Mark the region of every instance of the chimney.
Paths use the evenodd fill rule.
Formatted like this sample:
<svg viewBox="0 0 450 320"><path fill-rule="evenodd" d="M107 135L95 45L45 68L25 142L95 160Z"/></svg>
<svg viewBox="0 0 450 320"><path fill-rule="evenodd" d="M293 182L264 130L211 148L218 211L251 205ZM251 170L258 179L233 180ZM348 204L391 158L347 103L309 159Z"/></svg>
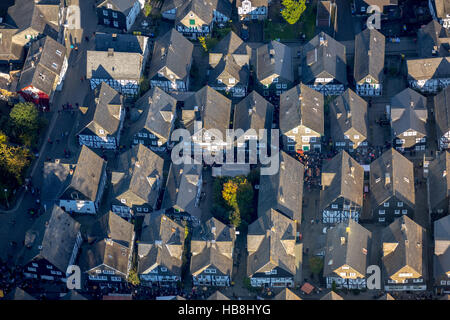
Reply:
<svg viewBox="0 0 450 320"><path fill-rule="evenodd" d="M342 117L342 112L337 112L336 114L336 118L339 119L340 119L341 115Z"/></svg>
<svg viewBox="0 0 450 320"><path fill-rule="evenodd" d="M114 56L114 49L112 48L108 48L108 57L110 57Z"/></svg>

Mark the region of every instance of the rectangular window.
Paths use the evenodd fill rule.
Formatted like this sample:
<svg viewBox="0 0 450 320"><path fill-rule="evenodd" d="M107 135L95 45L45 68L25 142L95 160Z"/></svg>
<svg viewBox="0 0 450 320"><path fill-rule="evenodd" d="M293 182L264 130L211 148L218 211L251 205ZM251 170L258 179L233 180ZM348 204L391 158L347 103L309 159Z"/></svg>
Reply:
<svg viewBox="0 0 450 320"><path fill-rule="evenodd" d="M385 210L379 210L379 214L382 215L386 214L385 213Z"/></svg>
<svg viewBox="0 0 450 320"><path fill-rule="evenodd" d="M389 202L385 202L384 205L384 207L389 207Z"/></svg>
<svg viewBox="0 0 450 320"><path fill-rule="evenodd" d="M385 222L385 218L383 217L381 218L379 218L378 221L381 222Z"/></svg>
<svg viewBox="0 0 450 320"><path fill-rule="evenodd" d="M403 216L404 215L408 213L406 209L405 209L403 210L402 211Z"/></svg>
<svg viewBox="0 0 450 320"><path fill-rule="evenodd" d="M195 19L190 19L189 22L190 25L195 25Z"/></svg>
<svg viewBox="0 0 450 320"><path fill-rule="evenodd" d="M400 210L396 210L395 209L394 214L399 215L400 214Z"/></svg>
<svg viewBox="0 0 450 320"><path fill-rule="evenodd" d="M115 18L118 18L118 16L116 12L112 12L112 16Z"/></svg>
<svg viewBox="0 0 450 320"><path fill-rule="evenodd" d="M166 272L167 270L167 268L166 267L162 267L160 268L162 272Z"/></svg>
<svg viewBox="0 0 450 320"><path fill-rule="evenodd" d="M108 11L107 10L103 10L103 14L104 16L108 16Z"/></svg>
<svg viewBox="0 0 450 320"><path fill-rule="evenodd" d="M109 25L110 23L111 22L107 19L104 19L104 23L105 25Z"/></svg>
<svg viewBox="0 0 450 320"><path fill-rule="evenodd" d="M334 209L338 209L338 205L336 204L332 204L331 208Z"/></svg>
<svg viewBox="0 0 450 320"><path fill-rule="evenodd" d="M403 207L403 202L398 202L397 205L399 207Z"/></svg>
<svg viewBox="0 0 450 320"><path fill-rule="evenodd" d="M119 25L117 21L114 21L113 23L114 27L119 27Z"/></svg>

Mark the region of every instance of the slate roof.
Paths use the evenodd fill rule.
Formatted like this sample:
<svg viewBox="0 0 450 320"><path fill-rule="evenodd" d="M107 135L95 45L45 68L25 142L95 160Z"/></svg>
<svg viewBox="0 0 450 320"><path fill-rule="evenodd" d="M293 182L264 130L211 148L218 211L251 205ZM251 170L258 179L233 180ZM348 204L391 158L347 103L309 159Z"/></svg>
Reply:
<svg viewBox="0 0 450 320"><path fill-rule="evenodd" d="M0 33L1 37L0 46L0 60L8 61L11 60L20 60L23 58L24 52L22 45L16 44L13 40L13 36L19 31L16 29L4 28L0 27Z"/></svg>
<svg viewBox="0 0 450 320"><path fill-rule="evenodd" d="M7 17L6 15L5 23L13 28L18 29L18 33L30 28L39 33L56 39L58 35L58 27L59 4L37 4L33 1L25 0L16 0L14 5L8 8Z"/></svg>
<svg viewBox="0 0 450 320"><path fill-rule="evenodd" d="M76 191L80 199L95 201L96 199L101 176L106 167L106 162L86 146L82 146L81 151L78 157L77 163L73 164L64 163L60 160L57 162L44 162L44 172L43 176L41 197L43 201L54 201L60 199L71 199L72 192Z"/></svg>
<svg viewBox="0 0 450 320"><path fill-rule="evenodd" d="M117 172L124 173L123 177L118 181L113 184L114 197L119 200L125 198L127 206L147 204L153 207L158 199L160 187L163 177L163 173L164 159L152 151L148 148L141 144L137 144L119 156Z"/></svg>
<svg viewBox="0 0 450 320"><path fill-rule="evenodd" d="M266 129L271 130L272 125L274 106L266 100L259 94L255 90L250 93L235 106L234 111L234 122L233 120L234 129L242 129L244 132L250 129L254 129L259 135L259 130Z"/></svg>
<svg viewBox="0 0 450 320"><path fill-rule="evenodd" d="M89 131L93 134L103 136L99 133L99 129L103 129L105 131L105 135L117 136L120 125L120 118L123 111L123 98L119 93L104 82L102 82L98 91L96 99L97 101L93 107L93 112L88 112L85 119L84 118L85 125L81 132L85 131Z"/></svg>
<svg viewBox="0 0 450 320"><path fill-rule="evenodd" d="M370 164L370 176L371 206L374 209L393 196L406 204L411 208L415 208L414 168L413 163L393 148L391 148Z"/></svg>
<svg viewBox="0 0 450 320"><path fill-rule="evenodd" d="M211 71L208 77L208 83L213 86L216 84L218 79L221 79L223 84L225 84L228 86L238 86L238 85L247 87L249 81L250 71L247 65L241 66L235 59L233 55L225 55L219 62ZM228 81L231 77L235 79L234 84Z"/></svg>
<svg viewBox="0 0 450 320"><path fill-rule="evenodd" d="M97 240L110 239L115 242L125 247L130 247L133 245L132 241L134 230L134 225L130 223L116 214L110 211L95 221L91 228L89 232L89 240Z"/></svg>
<svg viewBox="0 0 450 320"><path fill-rule="evenodd" d="M450 55L450 32L435 20L433 20L427 24L421 27L418 32L417 39L417 46L419 57L425 58L429 58L435 56L439 56L444 57ZM432 53L434 49L436 53Z"/></svg>
<svg viewBox="0 0 450 320"><path fill-rule="evenodd" d="M217 290L206 299L209 300L220 300L224 301L226 300L230 300L230 298L229 298L222 293L218 290Z"/></svg>
<svg viewBox="0 0 450 320"><path fill-rule="evenodd" d="M172 163L168 175L167 182L161 207L165 209L173 207L178 208L186 212L195 217L200 218L202 214L202 212L199 207L195 204L199 181L202 173L202 166L200 165L191 164L177 165Z"/></svg>
<svg viewBox="0 0 450 320"><path fill-rule="evenodd" d="M450 102L450 88L448 86L444 89L434 97L434 110L436 126L437 134L437 138L439 139L445 135L450 129L450 114L449 110Z"/></svg>
<svg viewBox="0 0 450 320"><path fill-rule="evenodd" d="M363 190L364 170L346 151L342 151L323 165L322 174L322 183L323 189L321 192L321 202L320 209L323 210L339 197L349 200L361 206L363 205Z"/></svg>
<svg viewBox="0 0 450 320"><path fill-rule="evenodd" d="M210 54L222 54L227 55L225 54L234 55L249 55L249 47L235 32L231 31L222 39L210 50Z"/></svg>
<svg viewBox="0 0 450 320"><path fill-rule="evenodd" d="M410 88L406 88L391 99L391 126L395 133L398 135L410 129L414 130L422 134L426 135L426 123L427 119L426 98Z"/></svg>
<svg viewBox="0 0 450 320"><path fill-rule="evenodd" d="M128 277L128 261L133 248L134 230L134 226L130 223L111 212L99 219L92 229L91 235L97 239L94 243L88 245L82 249L79 260L82 272L86 272L103 264L120 272L124 275Z"/></svg>
<svg viewBox="0 0 450 320"><path fill-rule="evenodd" d="M431 210L435 209L442 201L446 200L448 204L450 193L450 154L448 151L444 151L436 154L436 158L429 165L428 175L429 203Z"/></svg>
<svg viewBox="0 0 450 320"><path fill-rule="evenodd" d="M302 213L303 189L304 165L283 151L280 151L279 159L280 163L279 171L273 175L260 175L260 186L258 200L258 216L261 217L271 213L272 208L277 210L298 223L301 223Z"/></svg>
<svg viewBox="0 0 450 320"><path fill-rule="evenodd" d="M195 228L192 234L191 243L191 252L190 273L195 276L199 274L209 267L215 267L223 274L231 276L233 265L233 257L232 257L236 236L234 228L230 228L215 218L211 218Z"/></svg>
<svg viewBox="0 0 450 320"><path fill-rule="evenodd" d="M301 125L303 125L321 135L324 135L324 98L321 93L301 83L300 84L283 93L280 98L280 127L281 133L285 133Z"/></svg>
<svg viewBox="0 0 450 320"><path fill-rule="evenodd" d="M93 78L123 80L139 80L141 75L143 64L143 58L140 53L128 52L119 52L97 51L87 50L86 77L89 79Z"/></svg>
<svg viewBox="0 0 450 320"><path fill-rule="evenodd" d="M347 81L346 60L346 50L345 46L324 32L321 32L308 42L303 49L304 54L302 66L302 82L307 83L311 83L318 77L327 78L332 77L341 83L345 85L349 82ZM309 61L308 56L309 51L313 53L315 58L311 61Z"/></svg>
<svg viewBox="0 0 450 320"><path fill-rule="evenodd" d="M288 288L284 288L283 290L274 297L274 300L303 300Z"/></svg>
<svg viewBox="0 0 450 320"><path fill-rule="evenodd" d="M129 135L131 138L135 134L143 129L145 129L156 135L161 141L169 141L170 136L176 114L176 108L177 100L158 87L154 87L148 91L140 98L135 102L135 108L142 110L139 118L136 122L132 124L129 130Z"/></svg>
<svg viewBox="0 0 450 320"><path fill-rule="evenodd" d="M435 242L434 261L433 265L434 267L434 279L440 283L440 278L447 278L447 275L450 271L450 216L447 216L434 222Z"/></svg>
<svg viewBox="0 0 450 320"><path fill-rule="evenodd" d="M50 96L56 84L57 77L60 75L66 55L66 48L56 41L49 37L45 37L33 42L32 42L20 76L18 87L20 90L30 86L40 90Z"/></svg>
<svg viewBox="0 0 450 320"><path fill-rule="evenodd" d="M324 276L336 276L335 270L344 266L348 266L365 277L366 273L366 268L369 263L369 258L368 251L371 247L371 232L366 229L352 219L350 219L346 222L341 222L331 229L327 231L327 241L324 260Z"/></svg>
<svg viewBox="0 0 450 320"><path fill-rule="evenodd" d="M192 11L196 15L201 19L208 25L212 24L213 16L213 11L215 10L221 13L227 17L231 17L232 10L232 6L230 0L207 0L209 1L201 0L188 0L183 3L177 10L176 17L176 25L181 20L186 17L187 14Z"/></svg>
<svg viewBox="0 0 450 320"><path fill-rule="evenodd" d="M69 300L88 300L87 298L79 293L75 290L69 290L69 292L63 296L60 300L64 300L62 301Z"/></svg>
<svg viewBox="0 0 450 320"><path fill-rule="evenodd" d="M45 259L61 271L65 273L69 264L81 225L59 207L55 206L37 219L29 230L25 233L24 247L20 259L25 264L35 259Z"/></svg>
<svg viewBox="0 0 450 320"><path fill-rule="evenodd" d="M87 146L82 146L74 172L71 181L62 198L67 199L71 199L71 191L76 191L85 199L93 201L96 201L99 186L102 175L106 167L106 161L92 151Z"/></svg>
<svg viewBox="0 0 450 320"><path fill-rule="evenodd" d="M104 3L109 3L113 5L117 10L125 14L125 16L127 16L133 7L134 3L138 0L105 0L107 1L103 1L96 6L98 7L102 7Z"/></svg>
<svg viewBox="0 0 450 320"><path fill-rule="evenodd" d="M385 36L376 30L367 28L355 36L354 77L356 82L365 81L365 78L369 75L379 83L382 83L385 57Z"/></svg>
<svg viewBox="0 0 450 320"><path fill-rule="evenodd" d="M382 244L394 244L395 248L393 251L382 257L383 273L389 278L404 267L407 266L421 275L422 278L427 279L428 277L427 273L426 242L426 230L412 220L407 216L405 215L398 218L386 228L382 230L381 237Z"/></svg>
<svg viewBox="0 0 450 320"><path fill-rule="evenodd" d="M193 44L177 31L172 29L155 41L149 73L149 80L157 76L161 69L166 68L176 75L177 79L187 79L189 75L192 58ZM168 74L166 78L170 79Z"/></svg>
<svg viewBox="0 0 450 320"><path fill-rule="evenodd" d="M115 52L129 52L138 53L143 55L147 45L148 37L136 35L126 34L117 34L99 33L95 33L95 51L108 51L109 48L113 48Z"/></svg>
<svg viewBox="0 0 450 320"><path fill-rule="evenodd" d="M348 131L352 129L366 138L368 138L368 129L369 125L368 120L368 104L364 99L360 97L352 90L349 87L343 94L339 96L330 104L331 116L330 122L331 130L331 137L342 138ZM353 135L349 138L352 139Z"/></svg>
<svg viewBox="0 0 450 320"><path fill-rule="evenodd" d="M408 76L408 80L426 80L440 78L450 78L450 57L434 57L436 58L412 59L408 59L407 62Z"/></svg>
<svg viewBox="0 0 450 320"><path fill-rule="evenodd" d="M163 214L146 215L138 247L138 273L142 274L147 272L157 266L161 266L165 267L174 275L181 276L182 258L185 240L185 228L178 223L172 220Z"/></svg>
<svg viewBox="0 0 450 320"><path fill-rule="evenodd" d="M323 296L320 300L344 300L343 298L336 293L332 291L330 291L330 292Z"/></svg>
<svg viewBox="0 0 450 320"><path fill-rule="evenodd" d="M247 276L251 277L256 273L266 272L278 267L295 276L297 272L295 250L296 234L297 230L295 222L277 211L272 209L261 216L248 227L247 244L248 253L247 266Z"/></svg>
<svg viewBox="0 0 450 320"><path fill-rule="evenodd" d="M203 129L207 130L210 129L216 129L220 131L225 139L226 135L226 131L229 127L231 114L231 100L221 94L208 86L205 86L185 101L182 113L186 128L194 135L194 121L201 121ZM198 111L194 111L197 106Z"/></svg>
<svg viewBox="0 0 450 320"><path fill-rule="evenodd" d="M434 4L436 16L441 19L446 17L447 13L448 15L450 11L450 1L448 0L434 0Z"/></svg>
<svg viewBox="0 0 450 320"><path fill-rule="evenodd" d="M294 82L294 77L292 61L292 48L277 41L272 41L263 45L256 49L256 75L259 82L273 75L283 78L291 82Z"/></svg>
<svg viewBox="0 0 450 320"><path fill-rule="evenodd" d="M181 7L185 1L186 0L165 0L162 5L161 9L160 9L162 14L163 13L170 10Z"/></svg>
<svg viewBox="0 0 450 320"><path fill-rule="evenodd" d="M5 296L6 300L36 300L36 298L35 298L26 292L22 289L18 287L16 287L10 292Z"/></svg>

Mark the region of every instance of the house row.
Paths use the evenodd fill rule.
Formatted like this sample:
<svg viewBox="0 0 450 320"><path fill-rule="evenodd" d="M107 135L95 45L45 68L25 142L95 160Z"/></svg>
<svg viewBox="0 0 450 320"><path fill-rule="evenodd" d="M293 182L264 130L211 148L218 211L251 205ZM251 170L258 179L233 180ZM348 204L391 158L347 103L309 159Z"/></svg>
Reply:
<svg viewBox="0 0 450 320"><path fill-rule="evenodd" d="M427 256L428 252L427 231L408 217L403 216L396 219L388 226L381 231L381 248L374 249L372 233L354 221L342 222L327 232L324 261L324 277L326 278L327 288L366 289L366 272L371 260L375 257L380 258L381 264L382 289L387 292L410 291L427 291L428 273ZM441 272L433 274L440 286L448 289L447 283L441 285L441 277L446 274ZM435 259L443 258L441 254L435 255ZM448 273L448 260L444 268ZM381 258L377 253L381 252Z"/></svg>

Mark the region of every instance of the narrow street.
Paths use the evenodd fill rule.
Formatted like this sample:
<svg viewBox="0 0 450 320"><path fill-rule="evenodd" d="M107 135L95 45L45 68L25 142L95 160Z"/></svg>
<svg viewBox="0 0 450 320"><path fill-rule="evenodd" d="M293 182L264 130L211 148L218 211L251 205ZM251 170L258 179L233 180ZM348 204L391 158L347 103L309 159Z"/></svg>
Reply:
<svg viewBox="0 0 450 320"><path fill-rule="evenodd" d="M93 35L96 29L97 18L92 6L95 0L84 0L80 3L81 17L81 29L66 29L66 45L69 65L66 74L62 91L56 92L50 107L51 119L48 126L46 135L43 140L44 142L39 152L39 158L34 161L30 173L33 185L39 186L42 179L42 173L43 163L49 158L53 160L64 157L64 149L71 151L72 157L77 157L77 150L74 135L65 136L65 132L69 132L73 126L74 116L70 111L62 111L62 105L68 102L73 105L77 103L82 107L86 94L90 91L87 80L80 82L81 77L85 77L86 63L86 50L95 47ZM6 213L0 213L0 259L15 261L22 247L25 233L34 222L34 218L29 215L28 209L35 206L36 197L28 192L18 199L18 204L16 208ZM78 0L71 0L68 5L78 5ZM13 247L10 245L11 240L17 244ZM85 41L85 36L89 36L89 42ZM46 142L50 139L53 143ZM72 43L74 48L70 49ZM12 227L15 232L11 232ZM78 46L78 50L74 49Z"/></svg>

